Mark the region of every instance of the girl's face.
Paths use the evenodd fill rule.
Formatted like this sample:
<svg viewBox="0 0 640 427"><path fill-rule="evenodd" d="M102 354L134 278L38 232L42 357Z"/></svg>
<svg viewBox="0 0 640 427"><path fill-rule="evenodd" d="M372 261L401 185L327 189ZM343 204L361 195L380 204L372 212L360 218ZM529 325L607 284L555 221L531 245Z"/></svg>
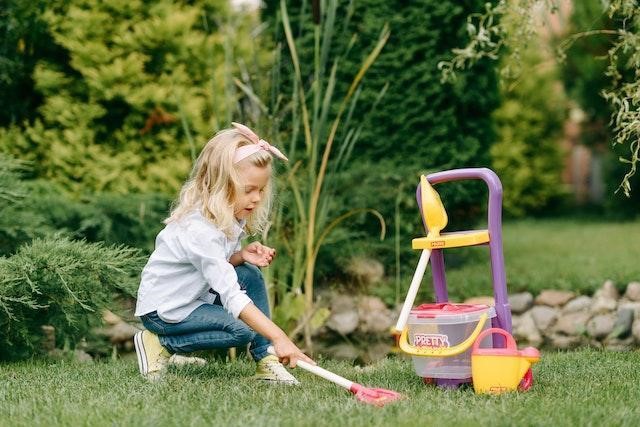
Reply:
<svg viewBox="0 0 640 427"><path fill-rule="evenodd" d="M235 201L233 205L234 213L236 219L241 220L247 218L259 204L262 199L264 190L271 176L271 166L259 167L249 163L240 162L238 171L240 178L240 187L237 192Z"/></svg>

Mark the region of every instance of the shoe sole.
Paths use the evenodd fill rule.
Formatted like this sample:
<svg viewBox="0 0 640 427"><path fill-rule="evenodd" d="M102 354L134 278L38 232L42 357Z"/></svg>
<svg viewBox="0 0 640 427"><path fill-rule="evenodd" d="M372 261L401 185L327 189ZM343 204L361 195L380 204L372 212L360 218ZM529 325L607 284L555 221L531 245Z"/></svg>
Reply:
<svg viewBox="0 0 640 427"><path fill-rule="evenodd" d="M262 383L274 385L278 385L295 386L300 385L300 381L287 381L271 379L262 378L254 377L253 379L257 381Z"/></svg>
<svg viewBox="0 0 640 427"><path fill-rule="evenodd" d="M136 351L138 363L139 370L142 375L146 376L148 372L148 367L146 353L144 346L144 343L142 337L143 331L139 331L134 336L134 343Z"/></svg>

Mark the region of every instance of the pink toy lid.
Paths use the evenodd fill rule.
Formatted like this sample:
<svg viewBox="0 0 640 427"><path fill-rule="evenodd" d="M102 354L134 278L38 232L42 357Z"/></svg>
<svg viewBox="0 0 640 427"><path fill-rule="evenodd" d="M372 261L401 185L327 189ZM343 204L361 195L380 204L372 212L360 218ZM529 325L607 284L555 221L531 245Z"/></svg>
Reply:
<svg viewBox="0 0 640 427"><path fill-rule="evenodd" d="M429 303L427 304L423 304L411 310L411 314L416 316L418 318L433 318L443 316L453 316L463 314L474 313L487 310L489 306L481 304L467 304L445 303Z"/></svg>

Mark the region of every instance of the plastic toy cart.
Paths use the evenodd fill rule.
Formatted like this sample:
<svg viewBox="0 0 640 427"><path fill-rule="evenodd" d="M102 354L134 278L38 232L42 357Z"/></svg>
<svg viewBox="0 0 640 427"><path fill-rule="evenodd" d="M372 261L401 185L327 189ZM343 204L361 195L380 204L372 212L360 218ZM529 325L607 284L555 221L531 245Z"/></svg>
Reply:
<svg viewBox="0 0 640 427"><path fill-rule="evenodd" d="M421 251L421 255L395 329L400 336L399 346L404 352L413 355L415 360L420 357L439 359L456 356L466 352L470 355L472 345L480 333L489 327L500 328L511 334L512 329L510 308L506 286L502 237L502 185L497 175L488 168L467 168L440 172L421 177L421 181L416 192L417 200L427 235L413 240L412 247ZM449 304L444 262L444 251L449 248L472 246L485 245L489 247L495 305L491 310L491 316L487 314L476 316L476 322L470 329L470 335L458 345L448 346L416 346L409 342L409 331L406 324L410 317L415 321L421 314L412 308L428 263L431 261L432 273L436 304ZM487 229L440 233L448 221L446 212L438 194L432 186L438 184L462 180L481 180L485 182L489 190ZM471 381L470 374L468 378L431 378L423 376L425 382L434 382L441 386L455 387ZM521 389L525 389L532 383L530 370L524 377ZM492 343L494 347L503 347L505 337L495 336ZM444 319L448 313L442 313Z"/></svg>

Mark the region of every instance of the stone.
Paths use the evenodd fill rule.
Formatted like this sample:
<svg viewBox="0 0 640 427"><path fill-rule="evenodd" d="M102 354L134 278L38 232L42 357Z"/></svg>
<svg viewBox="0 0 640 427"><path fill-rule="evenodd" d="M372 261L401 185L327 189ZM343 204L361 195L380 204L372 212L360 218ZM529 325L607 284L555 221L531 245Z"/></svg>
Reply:
<svg viewBox="0 0 640 427"><path fill-rule="evenodd" d="M382 263L374 259L362 257L355 257L350 259L345 269L345 272L354 279L357 284L365 288L381 281L384 277L384 267Z"/></svg>
<svg viewBox="0 0 640 427"><path fill-rule="evenodd" d="M633 311L635 320L636 319L640 319L640 302L634 301L630 301L625 299L621 299L618 304L618 311L627 309Z"/></svg>
<svg viewBox="0 0 640 427"><path fill-rule="evenodd" d="M391 351L391 347L390 347L388 342L379 342L371 344L366 347L366 351L363 357L365 363L369 364L377 362L383 360L388 356Z"/></svg>
<svg viewBox="0 0 640 427"><path fill-rule="evenodd" d="M346 335L350 334L358 328L359 320L358 312L354 309L353 311L343 312L339 313L331 314L326 324L327 328L336 332L342 335Z"/></svg>
<svg viewBox="0 0 640 427"><path fill-rule="evenodd" d="M587 323L587 332L590 337L597 339L601 339L607 336L613 331L614 325L616 321L616 317L611 314L599 314L590 319Z"/></svg>
<svg viewBox="0 0 640 427"><path fill-rule="evenodd" d="M351 310L357 307L357 301L355 297L351 295L345 294L336 294L331 295L330 306L331 312L339 312Z"/></svg>
<svg viewBox="0 0 640 427"><path fill-rule="evenodd" d="M43 331L42 347L45 352L50 352L54 350L56 346L55 330L54 326L50 325L42 325L41 327L42 333Z"/></svg>
<svg viewBox="0 0 640 427"><path fill-rule="evenodd" d="M495 304L494 298L491 296L475 296L477 297L472 297L467 299L462 303L467 304L477 304L481 305L494 306Z"/></svg>
<svg viewBox="0 0 640 427"><path fill-rule="evenodd" d="M331 298L330 311L331 313L326 323L326 327L342 335L347 335L353 332L357 329L359 322L359 318L356 299L349 295L344 295L336 294Z"/></svg>
<svg viewBox="0 0 640 427"><path fill-rule="evenodd" d="M341 343L326 348L325 351L331 359L350 361L352 362L359 358L360 358L360 353L357 348L353 345L348 343Z"/></svg>
<svg viewBox="0 0 640 427"><path fill-rule="evenodd" d="M631 334L631 330L634 319L634 311L631 309L619 309L617 313L616 320L612 330L608 337L610 339L614 338L621 339L627 338Z"/></svg>
<svg viewBox="0 0 640 427"><path fill-rule="evenodd" d="M632 282L627 285L627 287L624 296L631 301L640 302L640 282Z"/></svg>
<svg viewBox="0 0 640 427"><path fill-rule="evenodd" d="M581 335L586 329L586 324L590 317L589 313L582 311L560 315L552 329L553 332L565 335Z"/></svg>
<svg viewBox="0 0 640 427"><path fill-rule="evenodd" d="M110 311L105 309L102 313L102 318L104 322L108 325L115 325L120 323L124 320L119 316Z"/></svg>
<svg viewBox="0 0 640 427"><path fill-rule="evenodd" d="M626 337L628 338L621 339L615 338L611 339L607 339L604 344L604 348L610 351L628 351L632 349L633 345L633 337Z"/></svg>
<svg viewBox="0 0 640 427"><path fill-rule="evenodd" d="M550 339L551 344L554 348L563 349L568 349L573 348L577 346L581 343L581 338L578 336L573 336L558 334L551 334Z"/></svg>
<svg viewBox="0 0 640 427"><path fill-rule="evenodd" d="M597 296L592 299L592 304L589 311L593 314L605 314L611 312L615 310L617 306L617 300L604 296Z"/></svg>
<svg viewBox="0 0 640 427"><path fill-rule="evenodd" d="M525 312L520 318L518 322L518 327L513 329L514 334L514 338L518 341L526 341L529 345L534 346L540 345L543 341L543 339L539 331L536 326L534 319L530 312Z"/></svg>
<svg viewBox="0 0 640 427"><path fill-rule="evenodd" d="M596 339L591 338L586 340L586 345L594 349L604 349L604 347L603 342L600 341Z"/></svg>
<svg viewBox="0 0 640 427"><path fill-rule="evenodd" d="M559 314L559 310L548 306L535 306L529 311L532 317L538 330L544 334L555 322Z"/></svg>
<svg viewBox="0 0 640 427"><path fill-rule="evenodd" d="M518 293L509 295L509 302L511 309L512 313L519 314L523 313L533 306L533 295L529 292Z"/></svg>
<svg viewBox="0 0 640 427"><path fill-rule="evenodd" d="M516 330L519 326L520 322L520 316L518 315L512 315L512 330Z"/></svg>
<svg viewBox="0 0 640 427"><path fill-rule="evenodd" d="M92 363L93 359L91 355L90 355L86 352L83 350L78 349L74 350L74 360L80 363Z"/></svg>
<svg viewBox="0 0 640 427"><path fill-rule="evenodd" d="M557 307L562 306L575 297L575 293L570 291L554 290L543 290L535 299L535 305L545 305L553 307Z"/></svg>
<svg viewBox="0 0 640 427"><path fill-rule="evenodd" d="M394 321L391 312L380 298L370 296L360 297L358 302L359 330L365 333L373 333L388 332Z"/></svg>
<svg viewBox="0 0 640 427"><path fill-rule="evenodd" d="M578 296L567 303L562 309L563 313L568 313L586 310L588 310L592 303L592 298L587 296Z"/></svg>
<svg viewBox="0 0 640 427"><path fill-rule="evenodd" d="M113 344L117 344L125 342L133 339L133 337L140 329L123 321L114 325L107 329L105 333L109 338L110 342Z"/></svg>
<svg viewBox="0 0 640 427"><path fill-rule="evenodd" d="M57 348L55 348L47 353L48 357L53 358L51 359L61 360L66 358L67 357L67 353L61 349Z"/></svg>
<svg viewBox="0 0 640 427"><path fill-rule="evenodd" d="M595 292L594 295L595 298L600 297L604 297L616 300L620 298L619 292L612 280L608 280L603 283L602 287Z"/></svg>
<svg viewBox="0 0 640 427"><path fill-rule="evenodd" d="M640 344L640 319L636 319L633 323L632 328L632 335L636 342Z"/></svg>

